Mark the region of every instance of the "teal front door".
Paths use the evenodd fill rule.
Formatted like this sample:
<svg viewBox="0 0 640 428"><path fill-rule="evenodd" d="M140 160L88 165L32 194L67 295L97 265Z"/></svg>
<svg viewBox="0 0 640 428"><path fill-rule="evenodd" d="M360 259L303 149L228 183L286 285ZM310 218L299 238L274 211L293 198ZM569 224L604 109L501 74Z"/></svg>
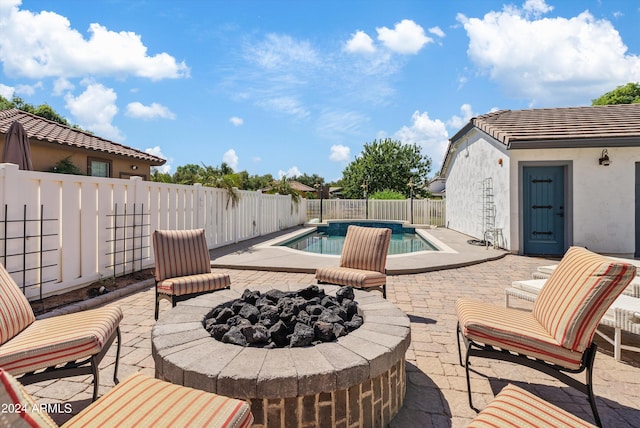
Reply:
<svg viewBox="0 0 640 428"><path fill-rule="evenodd" d="M565 251L565 222L564 215L565 195L564 176L565 166L549 166L545 167L523 167L523 223L524 253L532 255L562 255Z"/></svg>

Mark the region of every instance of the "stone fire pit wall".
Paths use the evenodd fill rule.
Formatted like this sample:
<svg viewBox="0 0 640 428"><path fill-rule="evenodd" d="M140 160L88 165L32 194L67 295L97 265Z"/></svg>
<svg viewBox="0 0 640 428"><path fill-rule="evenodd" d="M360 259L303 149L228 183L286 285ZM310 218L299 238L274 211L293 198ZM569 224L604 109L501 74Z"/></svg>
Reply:
<svg viewBox="0 0 640 428"><path fill-rule="evenodd" d="M249 401L255 418L254 427L385 427L402 407L406 389L405 353L410 343L410 321L402 311L375 292L354 291L359 310L365 321L361 327L336 341L302 348L263 349L226 344L211 338L202 325L205 315L214 307L240 297L243 290L222 290L185 301L169 311L164 311L152 331L152 354L155 361L156 377L174 383ZM307 285L251 286L262 293L274 288L286 291L295 291ZM321 285L327 294L335 295L338 286Z"/></svg>

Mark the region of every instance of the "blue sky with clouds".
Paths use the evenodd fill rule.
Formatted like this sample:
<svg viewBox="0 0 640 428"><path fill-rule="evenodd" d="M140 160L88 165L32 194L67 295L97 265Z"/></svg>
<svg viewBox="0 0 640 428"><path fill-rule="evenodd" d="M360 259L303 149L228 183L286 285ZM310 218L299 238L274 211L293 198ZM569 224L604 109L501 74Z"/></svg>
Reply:
<svg viewBox="0 0 640 428"><path fill-rule="evenodd" d="M165 157L168 171L189 163L217 165L224 161L238 171L278 176L316 173L331 181L340 178L344 167L360 153L365 143L387 137L418 144L433 161L432 175L439 169L449 138L473 116L496 110L589 105L592 99L622 84L640 81L640 2L633 0L529 0L510 3L502 1L344 0L305 1L283 0L150 1L124 0L69 0L58 2L39 0L0 0L0 94L8 98L16 95L33 104L47 103L70 121L105 138Z"/></svg>

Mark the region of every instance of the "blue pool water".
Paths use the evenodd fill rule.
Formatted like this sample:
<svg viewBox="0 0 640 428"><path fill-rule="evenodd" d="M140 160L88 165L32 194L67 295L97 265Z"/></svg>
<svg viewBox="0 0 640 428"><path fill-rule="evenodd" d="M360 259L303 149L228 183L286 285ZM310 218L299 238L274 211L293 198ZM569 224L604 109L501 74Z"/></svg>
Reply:
<svg viewBox="0 0 640 428"><path fill-rule="evenodd" d="M352 222L350 223L339 222L341 223L331 223L327 226L318 226L316 230L287 242L280 244L297 250L318 254L333 255L340 255L343 247L346 230L349 224L356 224ZM369 227L388 227L392 229L392 236L388 253L390 255L403 254L424 251L438 251L437 247L432 244L415 233L415 229L411 228L403 228L401 224L397 223L368 223L359 225Z"/></svg>

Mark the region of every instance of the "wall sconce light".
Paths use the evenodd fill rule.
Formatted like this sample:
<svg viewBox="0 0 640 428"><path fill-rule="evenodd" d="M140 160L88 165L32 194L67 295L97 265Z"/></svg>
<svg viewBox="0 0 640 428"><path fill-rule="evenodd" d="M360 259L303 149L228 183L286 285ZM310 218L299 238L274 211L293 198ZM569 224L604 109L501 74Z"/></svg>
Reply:
<svg viewBox="0 0 640 428"><path fill-rule="evenodd" d="M503 166L503 160L502 158L498 158L498 165Z"/></svg>
<svg viewBox="0 0 640 428"><path fill-rule="evenodd" d="M609 158L607 149L603 149L601 156L599 159L599 165L605 166L609 166L611 162L610 158Z"/></svg>
<svg viewBox="0 0 640 428"><path fill-rule="evenodd" d="M136 165L131 165L131 169L133 170L137 170L138 168L138 166Z"/></svg>

